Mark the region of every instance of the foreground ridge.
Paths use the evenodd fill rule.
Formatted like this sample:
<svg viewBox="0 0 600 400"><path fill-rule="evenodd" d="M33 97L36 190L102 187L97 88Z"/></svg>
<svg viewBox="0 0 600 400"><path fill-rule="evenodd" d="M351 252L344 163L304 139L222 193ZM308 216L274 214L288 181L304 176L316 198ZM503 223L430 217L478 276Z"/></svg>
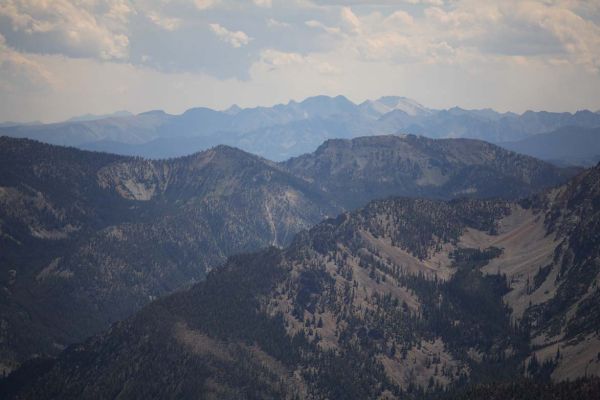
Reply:
<svg viewBox="0 0 600 400"><path fill-rule="evenodd" d="M234 256L194 287L150 304L134 316L82 344L69 347L57 360L31 362L2 383L4 392L22 398L101 398L119 395L127 397L312 398L397 398L405 396L433 396L470 383L526 377L537 382L600 374L595 355L598 325L595 283L598 278L598 231L600 203L600 166L587 171L560 188L522 202L468 199L444 201L401 198L375 201L361 209L324 222L298 236L289 247ZM463 393L463 397L523 390L527 395L548 391L547 386L482 386ZM596 380L573 382L582 393L595 393Z"/></svg>

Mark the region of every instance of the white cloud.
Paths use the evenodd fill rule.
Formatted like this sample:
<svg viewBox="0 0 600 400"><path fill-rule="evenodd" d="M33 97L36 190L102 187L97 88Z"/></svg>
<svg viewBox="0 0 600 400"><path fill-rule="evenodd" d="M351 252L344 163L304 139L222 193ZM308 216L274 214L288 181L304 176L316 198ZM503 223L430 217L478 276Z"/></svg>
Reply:
<svg viewBox="0 0 600 400"><path fill-rule="evenodd" d="M283 66L302 63L304 62L304 57L297 53L287 52L283 52L271 49L266 49L261 52L261 61L266 65L272 68L282 67Z"/></svg>
<svg viewBox="0 0 600 400"><path fill-rule="evenodd" d="M40 46L46 46L51 51L77 57L95 57L106 60L113 59L125 59L128 55L129 39L126 33L126 24L130 15L133 11L127 2L118 0L106 1L88 1L76 3L66 0L55 0L51 2L30 0L6 0L0 4L0 16L8 21L14 34L21 35L32 51L45 51ZM97 13L98 9L105 10Z"/></svg>
<svg viewBox="0 0 600 400"><path fill-rule="evenodd" d="M220 0L195 0L194 3L197 8L201 10L203 10L211 8L215 6L220 3Z"/></svg>
<svg viewBox="0 0 600 400"><path fill-rule="evenodd" d="M182 20L178 18L164 16L159 14L159 12L151 11L147 13L148 19L158 26L168 31L173 31L179 28L182 24Z"/></svg>
<svg viewBox="0 0 600 400"><path fill-rule="evenodd" d="M316 94L346 94L355 100L387 94L407 95L434 107L457 105L519 110L535 107L553 109L600 108L600 4L596 1L558 0L451 0L296 0L281 2L234 0L0 0L0 34L7 38L0 48L0 116L21 115L23 119L50 118L88 112L100 113L124 107L134 111L162 107L177 111L196 105L223 107L230 103L265 104ZM186 94L179 100L174 80ZM200 83L211 89L199 92Z"/></svg>
<svg viewBox="0 0 600 400"><path fill-rule="evenodd" d="M342 21L349 30L353 33L357 34L361 34L363 29L362 28L362 24L360 20L357 16L351 9L350 7L343 7L341 10L341 17Z"/></svg>
<svg viewBox="0 0 600 400"><path fill-rule="evenodd" d="M384 8L358 13L351 7L340 4L371 5L384 2L356 1L347 2L330 1L326 4L338 4L339 17L333 26L316 19L304 22L306 26L324 31L337 41L331 48L345 49L370 62L413 63L469 64L477 61L491 60L495 62L508 64L546 61L555 65L561 61L579 64L592 71L600 71L600 25L592 20L583 18L581 10L590 12L590 7L584 3L569 0L559 1L508 0L501 2L486 0L457 0L451 8L442 8L443 2L410 0L405 2L424 5L423 14L411 13L404 10ZM596 13L600 22L600 6Z"/></svg>
<svg viewBox="0 0 600 400"><path fill-rule="evenodd" d="M256 6L268 8L272 7L272 0L253 0L253 1Z"/></svg>
<svg viewBox="0 0 600 400"><path fill-rule="evenodd" d="M130 1L118 0L107 0L105 6L108 6L108 10L105 15L109 21L112 20L117 21L123 24L127 23L131 14L135 12L131 5Z"/></svg>
<svg viewBox="0 0 600 400"><path fill-rule="evenodd" d="M267 21L267 26L270 28L288 28L292 26L290 24L286 22L280 21L274 18L268 18Z"/></svg>
<svg viewBox="0 0 600 400"><path fill-rule="evenodd" d="M522 1L512 1L497 2L483 1L476 4L466 1L458 3L456 7L448 11L436 7L426 8L423 24L427 26L432 35L440 37L444 34L447 40L456 42L460 46L470 46L483 55L498 57L521 57L522 62L540 59L555 63L560 59L569 62L583 65L591 70L600 70L600 26L591 20L586 20L574 11L581 3L570 1L542 2L526 0Z"/></svg>
<svg viewBox="0 0 600 400"><path fill-rule="evenodd" d="M13 50L6 46L5 38L0 34L0 90L6 91L17 92L21 91L24 87L30 89L36 89L54 88L58 87L58 82L55 76L50 72L40 63L32 59L26 55Z"/></svg>
<svg viewBox="0 0 600 400"><path fill-rule="evenodd" d="M392 13L392 14L385 18L383 22L386 26L394 28L403 27L414 27L415 21L413 17L405 11L400 10Z"/></svg>
<svg viewBox="0 0 600 400"><path fill-rule="evenodd" d="M231 31L220 25L216 23L209 24L211 31L216 34L220 39L229 44L234 48L238 48L248 44L251 39L247 34L242 31Z"/></svg>
<svg viewBox="0 0 600 400"><path fill-rule="evenodd" d="M406 3L411 4L416 4L431 5L440 6L444 5L444 1L442 0L402 0Z"/></svg>
<svg viewBox="0 0 600 400"><path fill-rule="evenodd" d="M445 4L445 0L311 0L304 0L301 2L308 6L316 4L326 6L401 6L406 4L413 5L433 5L440 6Z"/></svg>
<svg viewBox="0 0 600 400"><path fill-rule="evenodd" d="M450 64L456 62L456 58L461 52L456 49L437 32L431 32L411 15L399 9L387 15L377 12L361 15L356 14L350 7L341 7L339 17L339 27L328 26L319 21L311 20L305 23L308 27L321 29L340 41L334 46L339 49L344 49L350 54L354 54L363 60L371 62L383 62L395 64L410 63L423 63L428 64L440 62Z"/></svg>
<svg viewBox="0 0 600 400"><path fill-rule="evenodd" d="M270 70L285 69L289 67L296 68L307 68L317 72L323 75L335 75L341 73L340 69L328 62L320 59L314 55L306 55L306 56L293 52L284 52L272 49L266 49L261 51L260 60L254 67L264 70Z"/></svg>
<svg viewBox="0 0 600 400"><path fill-rule="evenodd" d="M305 25L311 28L320 29L330 34L336 35L340 35L342 32L341 28L337 27L331 27L324 24L323 23L316 20L308 20L310 21L305 21Z"/></svg>
<svg viewBox="0 0 600 400"><path fill-rule="evenodd" d="M581 64L594 71L600 72L600 26L590 21L586 20L569 9L564 7L553 7L529 1L520 3L511 11L516 19L523 22L528 26L533 26L541 28L560 42L566 52L574 62Z"/></svg>

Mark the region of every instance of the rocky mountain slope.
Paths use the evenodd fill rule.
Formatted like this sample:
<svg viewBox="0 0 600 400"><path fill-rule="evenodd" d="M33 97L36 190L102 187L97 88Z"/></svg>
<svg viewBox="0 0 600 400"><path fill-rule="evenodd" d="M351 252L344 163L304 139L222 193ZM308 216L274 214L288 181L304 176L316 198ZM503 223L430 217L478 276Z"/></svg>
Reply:
<svg viewBox="0 0 600 400"><path fill-rule="evenodd" d="M271 245L282 246L288 244L297 232L341 211L359 206L380 196L403 195L451 198L464 196L483 197L498 195L514 198L563 182L571 172L479 142L447 140L439 141L413 137L374 137L345 142L329 142L317 153L279 165L230 147L221 146L183 158L155 161L75 150L24 140L0 138L0 238L3 250L0 254L0 274L2 319L0 323L0 349L2 370L10 370L27 358L40 354L55 354L65 346L101 331L114 321L124 318L154 299L204 278L207 271L223 262L227 256ZM333 165L332 169L322 169L322 165Z"/></svg>
<svg viewBox="0 0 600 400"><path fill-rule="evenodd" d="M184 156L222 144L233 146L278 162L313 151L327 139L401 133L421 135L434 138L474 138L496 143L521 140L540 133L550 132L562 127L571 126L592 128L600 126L600 115L586 110L575 113L527 112L520 115L512 113L499 113L490 109L466 110L457 107L445 110L433 110L405 97L388 96L355 104L343 96L314 96L300 102L292 101L270 107L240 108L235 106L223 111L201 108L190 109L178 116L159 111L152 111L133 116L110 116L97 120L83 119L51 124L34 124L0 127L0 135L29 138L53 144L76 146L83 149L154 158L164 158Z"/></svg>
<svg viewBox="0 0 600 400"><path fill-rule="evenodd" d="M57 360L33 360L1 383L4 396L11 398L137 398L158 397L227 398L399 398L443 395L443 391L472 383L526 378L537 382L600 374L598 288L600 265L600 165L557 189L520 201L464 199L449 201L401 198L374 201L363 208L326 221L299 235L289 247L235 256L190 289L154 302L128 320L115 324L109 331L66 349ZM597 382L584 383L571 389L591 393L597 389ZM485 386L471 392L477 399L492 390ZM520 389L515 385L494 387L497 393ZM526 390L546 390L542 386L525 385Z"/></svg>
<svg viewBox="0 0 600 400"><path fill-rule="evenodd" d="M203 278L209 269L223 262L226 256L270 245L287 244L296 232L312 225L328 215L334 215L340 209L320 191L269 162L239 150L222 146L184 158L162 161L150 161L52 146L30 141L0 138L0 261L1 299L0 350L3 369L9 369L17 363L38 353L55 353L66 344L80 340L137 310L152 299Z"/></svg>
<svg viewBox="0 0 600 400"><path fill-rule="evenodd" d="M327 141L313 153L290 159L281 165L294 174L315 183L349 209L363 205L370 200L396 195L433 198L484 197L518 198L538 191L545 187L561 184L572 171L558 169L530 157L518 155L488 143L476 140L458 139L434 140L413 135L389 136L363 137L350 140L337 139Z"/></svg>

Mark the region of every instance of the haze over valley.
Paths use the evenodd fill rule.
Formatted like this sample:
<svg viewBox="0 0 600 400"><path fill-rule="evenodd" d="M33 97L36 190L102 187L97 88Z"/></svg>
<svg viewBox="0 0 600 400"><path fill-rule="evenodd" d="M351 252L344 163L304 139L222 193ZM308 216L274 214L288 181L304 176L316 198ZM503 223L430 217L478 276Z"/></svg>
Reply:
<svg viewBox="0 0 600 400"><path fill-rule="evenodd" d="M539 400L600 399L600 5L593 1L351 0L85 0L1 0L0 5L0 139L0 399L40 399Z"/></svg>
<svg viewBox="0 0 600 400"><path fill-rule="evenodd" d="M574 113L526 112L522 114L500 113L490 109L467 110L456 107L442 110L431 109L405 97L389 96L356 104L344 97L314 96L299 102L292 101L271 107L241 108L234 106L222 111L199 107L190 109L179 115L168 114L161 110L147 112L136 115L118 113L108 116L90 116L76 117L62 123L14 125L0 128L0 135L29 138L49 143L77 147L83 149L156 159L184 156L222 144L233 146L275 161L282 161L314 150L324 141L328 139L388 134L412 134L435 138L474 138L488 141L518 152L547 160L560 165L593 166L600 156L600 138L597 131L600 126L600 114L585 110Z"/></svg>

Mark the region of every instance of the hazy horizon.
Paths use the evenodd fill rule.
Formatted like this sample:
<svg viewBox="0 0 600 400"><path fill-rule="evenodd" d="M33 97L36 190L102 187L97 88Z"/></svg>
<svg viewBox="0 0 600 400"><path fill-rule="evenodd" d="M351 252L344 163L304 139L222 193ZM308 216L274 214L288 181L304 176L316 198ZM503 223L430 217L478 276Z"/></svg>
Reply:
<svg viewBox="0 0 600 400"><path fill-rule="evenodd" d="M407 97L435 110L457 106L466 109L491 108L500 112L600 110L600 3L580 1L474 1L412 0L394 1L276 0L232 1L218 0L129 2L121 0L95 0L78 4L65 0L50 3L12 0L0 4L0 100L4 106L0 112L0 121L61 121L82 114L108 114L120 109L136 113L159 108L175 115L199 105L222 110L233 104L243 107L268 106L318 95L343 95L356 103L390 94Z"/></svg>
<svg viewBox="0 0 600 400"><path fill-rule="evenodd" d="M383 97L400 97L415 101L426 108L433 110L448 110L454 108L458 108L468 110L484 110L489 109L503 114L508 113L512 113L520 115L529 111L538 112L542 111L557 112L564 112L572 114L583 111L600 112L600 109L583 108L572 110L555 110L527 108L521 111L507 110L500 110L489 107L477 107L469 108L458 105L454 105L446 107L434 108L422 103L415 99L404 96L390 94L379 96L376 98L367 98L363 100L356 101L343 94L334 94L330 95L316 94L311 96L279 102L242 106L240 104L234 103L221 107L212 107L202 104L185 107L181 110L171 111L167 109L159 108L152 108L143 110L136 112L126 109L115 109L100 113L88 112L81 114L77 114L69 115L64 118L53 120L20 120L8 119L0 121L0 123L15 123L19 124L36 123L48 124L55 123L76 121L80 118L93 117L103 118L106 117L123 117L127 115L114 115L112 114L128 113L133 116L149 112L162 111L170 115L180 115L191 109L198 108L207 108L219 111L225 111L232 107L240 107L240 109L271 108L280 105L286 105L293 102L300 103L307 99L322 96L333 98L340 96L344 97L353 103L359 105L366 101L373 101Z"/></svg>
<svg viewBox="0 0 600 400"><path fill-rule="evenodd" d="M0 0L0 343L0 399L346 399L401 400L600 399L600 0Z"/></svg>

